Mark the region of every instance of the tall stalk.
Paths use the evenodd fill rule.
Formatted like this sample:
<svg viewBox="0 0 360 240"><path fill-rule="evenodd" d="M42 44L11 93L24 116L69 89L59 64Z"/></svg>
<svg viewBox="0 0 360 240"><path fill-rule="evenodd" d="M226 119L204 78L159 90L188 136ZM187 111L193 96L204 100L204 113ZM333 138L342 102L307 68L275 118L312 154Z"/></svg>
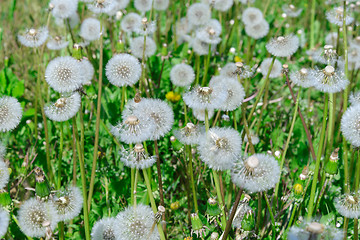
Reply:
<svg viewBox="0 0 360 240"><path fill-rule="evenodd" d="M60 122L60 150L58 156L58 172L57 185L57 189L60 189L61 185L62 164L63 150L63 122Z"/></svg>
<svg viewBox="0 0 360 240"><path fill-rule="evenodd" d="M193 171L193 167L192 162L193 162L192 158L191 147L192 146L188 145L187 144L186 149L189 161L188 166L188 170L190 177L192 191L194 204L194 208L196 213L198 213L198 206L196 192L194 177Z"/></svg>
<svg viewBox="0 0 360 240"><path fill-rule="evenodd" d="M310 49L314 48L315 44L315 16L316 4L316 0L312 0L311 3L311 9L310 13L311 17L310 22Z"/></svg>

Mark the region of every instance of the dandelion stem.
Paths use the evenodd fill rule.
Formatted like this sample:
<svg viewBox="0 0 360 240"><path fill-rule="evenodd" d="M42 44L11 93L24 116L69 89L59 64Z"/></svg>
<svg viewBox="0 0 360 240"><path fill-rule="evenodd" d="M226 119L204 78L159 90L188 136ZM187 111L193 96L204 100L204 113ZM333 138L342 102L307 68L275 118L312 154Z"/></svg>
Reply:
<svg viewBox="0 0 360 240"><path fill-rule="evenodd" d="M210 63L211 49L211 44L209 44L209 46L207 58L204 58L205 61L206 59L204 73L202 82L202 86L205 86L207 78L207 76L209 68Z"/></svg>
<svg viewBox="0 0 360 240"><path fill-rule="evenodd" d="M213 170L213 176L216 190L217 194L218 201L220 206L222 210L221 223L221 227L224 231L226 227L225 211L225 207L221 192L220 185L219 176L217 172L218 171Z"/></svg>
<svg viewBox="0 0 360 240"><path fill-rule="evenodd" d="M358 192L359 188L360 176L360 163L359 165L360 159L360 150L358 150L358 164L356 164L356 170L355 181L355 185L354 190L357 195L359 195Z"/></svg>
<svg viewBox="0 0 360 240"><path fill-rule="evenodd" d="M272 224L272 229L273 231L272 238L275 239L276 230L275 227L275 221L272 209L268 198L266 193L264 193L264 197L269 211Z"/></svg>
<svg viewBox="0 0 360 240"><path fill-rule="evenodd" d="M83 155L81 152L81 148L78 134L78 130L76 121L76 117L73 117L72 121L73 123L73 127L75 134L75 138L78 155L79 162L80 164L81 180L82 184L83 200L84 223L85 227L85 234L86 240L90 240L90 228L88 211L87 196L87 188L86 179L85 166L84 162Z"/></svg>
<svg viewBox="0 0 360 240"><path fill-rule="evenodd" d="M136 172L135 168L131 168L131 205L134 205L134 200L135 196L134 192L135 190L135 170Z"/></svg>
<svg viewBox="0 0 360 240"><path fill-rule="evenodd" d="M61 179L62 165L63 149L63 122L60 122L60 150L58 156L58 174L57 185L57 189L60 189L61 185Z"/></svg>
<svg viewBox="0 0 360 240"><path fill-rule="evenodd" d="M196 75L195 86L199 84L200 67L200 56L197 54L196 53L195 59L196 71Z"/></svg>
<svg viewBox="0 0 360 240"><path fill-rule="evenodd" d="M314 202L316 191L316 187L318 179L319 171L320 167L321 157L323 150L323 145L325 137L327 119L328 109L329 95L325 94L323 117L323 119L322 126L320 138L317 155L316 158L316 162L314 174L311 189L311 193L308 208L308 213L307 217L309 221L310 220L312 216L314 208Z"/></svg>
<svg viewBox="0 0 360 240"><path fill-rule="evenodd" d="M100 46L99 51L100 49L99 69L98 74L99 72L99 80L98 89L97 104L96 123L95 136L94 147L93 158L91 176L89 192L88 203L88 207L90 210L93 193L95 181L96 170L96 166L98 155L99 132L100 125L101 105L102 86L103 74L103 37L104 33L102 33L100 37ZM102 32L103 30L103 22L101 19L101 26L100 28Z"/></svg>
<svg viewBox="0 0 360 240"><path fill-rule="evenodd" d="M248 139L248 142L250 146L250 152L253 154L255 154L255 150L251 139L251 135L249 130L248 123L246 119L245 111L246 112L245 106L246 105L242 104L242 117L244 122L244 126L245 132L243 134L247 133L246 134ZM243 140L243 137L242 138Z"/></svg>
<svg viewBox="0 0 360 240"><path fill-rule="evenodd" d="M236 210L237 212L238 207L242 194L243 190L241 188L238 193L235 201L233 205L232 210L229 217L228 221L227 221L225 230L223 235L221 239L224 240L226 240L229 233L231 229L232 223L235 216Z"/></svg>
<svg viewBox="0 0 360 240"><path fill-rule="evenodd" d="M134 186L133 193L134 197L133 202L133 206L136 207L137 203L136 195L137 189L137 184L138 174L139 170L137 168L135 172L134 182Z"/></svg>
<svg viewBox="0 0 360 240"><path fill-rule="evenodd" d="M187 153L189 160L188 166L188 170L190 177L191 184L193 197L194 205L195 212L198 213L198 206L196 192L194 177L193 171L193 167L192 163L193 161L192 159L191 146L189 145L186 146Z"/></svg>
<svg viewBox="0 0 360 240"><path fill-rule="evenodd" d="M316 4L316 0L312 0L311 3L311 9L310 13L311 17L310 22L310 49L314 48L315 42L315 16Z"/></svg>
<svg viewBox="0 0 360 240"><path fill-rule="evenodd" d="M354 220L354 240L358 240L359 239L358 228L358 220L356 217Z"/></svg>

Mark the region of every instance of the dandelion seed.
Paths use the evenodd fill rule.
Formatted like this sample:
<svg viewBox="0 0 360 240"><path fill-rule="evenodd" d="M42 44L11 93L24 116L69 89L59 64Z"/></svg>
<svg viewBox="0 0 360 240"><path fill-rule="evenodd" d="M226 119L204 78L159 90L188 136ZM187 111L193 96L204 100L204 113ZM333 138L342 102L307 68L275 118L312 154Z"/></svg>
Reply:
<svg viewBox="0 0 360 240"><path fill-rule="evenodd" d="M45 43L49 35L48 30L46 27L42 27L38 29L30 28L32 29L27 29L25 33L23 34L19 34L18 37L19 42L23 45L27 47L38 47Z"/></svg>
<svg viewBox="0 0 360 240"><path fill-rule="evenodd" d="M219 88L223 88L227 93L227 97L225 101L220 108L221 110L228 111L232 111L236 109L241 105L243 100L244 100L245 95L245 91L243 87L237 80L230 78L225 78L220 75L221 76L214 76L210 81L209 86L215 88L216 88L217 85Z"/></svg>
<svg viewBox="0 0 360 240"><path fill-rule="evenodd" d="M176 86L184 87L187 86L191 85L195 79L195 74L193 69L190 65L183 63L182 63L175 65L171 70L170 75L170 79L172 83Z"/></svg>
<svg viewBox="0 0 360 240"><path fill-rule="evenodd" d="M221 38L219 37L221 33L222 29L222 27L219 21L215 19L211 19L203 26L196 31L196 37L201 41L210 44L217 44L221 42Z"/></svg>
<svg viewBox="0 0 360 240"><path fill-rule="evenodd" d="M168 9L169 4L169 0L153 0L154 2L154 9L159 11L163 11L167 9Z"/></svg>
<svg viewBox="0 0 360 240"><path fill-rule="evenodd" d="M326 225L316 222L304 222L306 223L302 223L299 227L296 226L292 226L288 234L288 239L291 240L298 240L319 239L339 240L343 239L344 234L342 231L328 225Z"/></svg>
<svg viewBox="0 0 360 240"><path fill-rule="evenodd" d="M101 27L100 22L98 19L92 18L86 18L82 23L80 29L80 36L87 41L91 41L98 40L100 37L101 32L100 25Z"/></svg>
<svg viewBox="0 0 360 240"><path fill-rule="evenodd" d="M177 130L174 131L174 134L177 139L182 143L187 145L191 145L198 144L201 138L205 132L205 127L202 125L196 125L192 123L187 123L185 127L181 129Z"/></svg>
<svg viewBox="0 0 360 240"><path fill-rule="evenodd" d="M124 211L119 213L116 218L117 223L114 227L114 232L117 237L116 240L141 240L145 239L152 240L156 240L160 239L160 237L157 228L153 226L155 222L155 218L154 214L152 210L149 206L141 205L143 204L139 204L135 207L127 207Z"/></svg>
<svg viewBox="0 0 360 240"><path fill-rule="evenodd" d="M9 176L9 171L7 165L2 161L4 160L0 159L0 189L3 189L8 183L10 175Z"/></svg>
<svg viewBox="0 0 360 240"><path fill-rule="evenodd" d="M252 25L260 23L263 19L263 15L261 10L257 8L251 7L248 8L243 11L242 18L242 20L245 25Z"/></svg>
<svg viewBox="0 0 360 240"><path fill-rule="evenodd" d="M141 66L139 60L132 56L128 54L119 54L112 57L109 61L106 66L106 75L108 80L114 85L119 87L126 86L131 86L137 83L141 76Z"/></svg>
<svg viewBox="0 0 360 240"><path fill-rule="evenodd" d="M298 71L294 71L290 73L290 80L295 84L302 87L306 88L314 86L314 77L315 71L309 68L302 68Z"/></svg>
<svg viewBox="0 0 360 240"><path fill-rule="evenodd" d="M341 122L341 130L343 135L347 141L351 144L356 147L360 147L360 105L351 105L345 112L342 117Z"/></svg>
<svg viewBox="0 0 360 240"><path fill-rule="evenodd" d="M326 12L326 17L329 22L338 26L342 27L343 25L344 14L344 10L343 7L336 7ZM354 18L347 15L345 17L345 25L350 25L354 20ZM347 13L349 12L348 10Z"/></svg>
<svg viewBox="0 0 360 240"><path fill-rule="evenodd" d="M314 87L320 91L324 92L331 93L339 92L345 89L349 83L349 82L346 78L344 73L339 71L335 71L335 67L329 65L324 68L324 69L316 71L314 75Z"/></svg>
<svg viewBox="0 0 360 240"><path fill-rule="evenodd" d="M22 116L22 108L20 104L17 99L12 97L6 96L0 98L0 132L5 132L10 131L16 128L19 124L21 120Z"/></svg>
<svg viewBox="0 0 360 240"><path fill-rule="evenodd" d="M2 237L7 233L8 225L9 227L10 218L9 214L4 208L3 210L0 206L0 237Z"/></svg>
<svg viewBox="0 0 360 240"><path fill-rule="evenodd" d="M51 11L53 16L57 18L65 19L70 17L71 16L76 13L78 2L77 0L51 0L50 3L51 5L52 3L53 7Z"/></svg>
<svg viewBox="0 0 360 240"><path fill-rule="evenodd" d="M18 212L18 216L19 226L22 232L26 235L30 237L38 237L36 238L44 237L47 231L47 224L52 231L56 228L58 221L57 213L54 204L51 202L42 202L34 198L31 198L23 203L20 208Z"/></svg>
<svg viewBox="0 0 360 240"><path fill-rule="evenodd" d="M56 195L53 201L56 209L59 221L67 221L72 219L79 215L82 208L83 203L83 199L82 194L79 188L74 186L72 186L67 189L66 190L61 192Z"/></svg>
<svg viewBox="0 0 360 240"><path fill-rule="evenodd" d="M259 39L264 37L268 34L269 30L269 25L267 21L263 19L264 20L262 20L255 24L245 25L245 31L247 35L255 39Z"/></svg>
<svg viewBox="0 0 360 240"><path fill-rule="evenodd" d="M282 65L280 61L276 59L275 60L275 61L272 68L270 73L269 78L276 78L281 76L282 70ZM260 66L260 72L261 72L263 76L267 76L268 72L269 71L272 60L271 58L267 58L265 59L264 59Z"/></svg>
<svg viewBox="0 0 360 240"><path fill-rule="evenodd" d="M53 50L60 50L68 46L69 42L70 41L65 41L62 37L58 36L57 36L53 38L52 38L48 41L46 46L47 46L48 49Z"/></svg>
<svg viewBox="0 0 360 240"><path fill-rule="evenodd" d="M209 168L216 170L227 170L232 168L235 161L239 156L241 152L241 138L238 132L231 128L223 128L215 127L211 128L205 138L200 141L198 148L200 155L201 160L209 166Z"/></svg>
<svg viewBox="0 0 360 240"><path fill-rule="evenodd" d="M222 76L233 79L238 80L238 76L241 78L239 79L244 79L252 77L253 73L253 70L248 66L240 62L236 62L238 63L228 63L222 68L220 72L220 76Z"/></svg>
<svg viewBox="0 0 360 240"><path fill-rule="evenodd" d="M89 4L87 6L89 10L96 14L100 14L103 13L108 14L112 12L117 6L117 2L114 0L91 0L93 1Z"/></svg>
<svg viewBox="0 0 360 240"><path fill-rule="evenodd" d="M273 38L266 44L266 48L268 52L272 54L273 56L282 57L288 57L292 55L296 52L299 47L299 39L296 35L290 34L291 35L276 37L278 38Z"/></svg>
<svg viewBox="0 0 360 240"><path fill-rule="evenodd" d="M236 162L232 170L232 179L233 183L251 193L261 192L268 190L272 188L276 185L280 178L280 168L278 163L275 158L269 155L263 154L254 154L247 158L246 160L240 159Z"/></svg>
<svg viewBox="0 0 360 240"><path fill-rule="evenodd" d="M201 3L194 3L188 8L187 13L187 17L190 23L196 26L202 25L207 23L211 16L211 13L209 5Z"/></svg>
<svg viewBox="0 0 360 240"><path fill-rule="evenodd" d="M156 157L154 156L149 156L147 152L145 150L142 144L138 143L139 144L136 144L134 148L133 148L128 151L124 148L121 149L120 154L121 155L120 159L127 167L139 169L146 169L152 166L156 161Z"/></svg>
<svg viewBox="0 0 360 240"><path fill-rule="evenodd" d="M91 234L92 240L114 240L118 239L116 238L115 229L114 231L116 224L117 226L117 220L114 218L103 218L95 223L92 230Z"/></svg>
<svg viewBox="0 0 360 240"><path fill-rule="evenodd" d="M50 86L56 91L62 93L67 92L71 92L79 89L84 81L84 75L83 70L80 63L74 58L69 56L64 57L58 57L50 61L46 69L45 74L45 79Z"/></svg>
<svg viewBox="0 0 360 240"><path fill-rule="evenodd" d="M216 86L210 87L202 87L198 86L187 92L183 94L183 99L187 106L188 106L193 109L215 109L220 108L227 98L227 92L221 87L217 85Z"/></svg>
<svg viewBox="0 0 360 240"><path fill-rule="evenodd" d="M360 199L355 195L357 194L345 194L335 199L335 207L338 212L343 216L349 218L354 218L352 219L359 218L360 216Z"/></svg>
<svg viewBox="0 0 360 240"><path fill-rule="evenodd" d="M141 16L136 13L128 13L128 14L124 16L121 22L121 29L124 31L128 33L135 32L135 29L138 29L142 27L142 20Z"/></svg>
<svg viewBox="0 0 360 240"><path fill-rule="evenodd" d="M193 115L197 120L201 121L205 121L205 109L193 109ZM212 109L208 109L208 118L210 119L212 118L214 114L214 110Z"/></svg>
<svg viewBox="0 0 360 240"><path fill-rule="evenodd" d="M143 58L144 46L144 37L140 36L141 37L137 37L131 40L130 45L131 53L136 57L141 59ZM149 57L155 54L156 50L156 44L152 38L148 37L146 38L145 53L145 57Z"/></svg>
<svg viewBox="0 0 360 240"><path fill-rule="evenodd" d="M294 5L291 4L287 5L289 4L284 4L283 6L282 4L282 9L287 16L295 18L299 16L302 12L302 9L299 9L294 6Z"/></svg>

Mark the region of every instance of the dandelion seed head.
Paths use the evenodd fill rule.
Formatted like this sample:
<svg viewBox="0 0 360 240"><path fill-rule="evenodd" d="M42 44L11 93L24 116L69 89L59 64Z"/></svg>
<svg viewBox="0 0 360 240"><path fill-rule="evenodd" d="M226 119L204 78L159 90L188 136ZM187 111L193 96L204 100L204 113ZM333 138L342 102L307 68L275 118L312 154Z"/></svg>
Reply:
<svg viewBox="0 0 360 240"><path fill-rule="evenodd" d="M61 192L57 194L53 200L55 207L56 208L59 221L67 221L73 219L80 214L80 212L82 208L83 203L83 199L82 194L79 188L75 186L72 186Z"/></svg>
<svg viewBox="0 0 360 240"><path fill-rule="evenodd" d="M252 77L253 73L253 71L249 66L245 65L242 63L241 62L233 63L229 62L231 63L227 63L220 71L220 75L225 77L235 79L233 80L238 80L238 76L241 78L239 79L244 79Z"/></svg>
<svg viewBox="0 0 360 240"><path fill-rule="evenodd" d="M292 55L296 52L299 47L299 39L296 35L290 34L291 35L281 36L276 38L272 38L266 45L266 50L274 56L281 57L288 57Z"/></svg>
<svg viewBox="0 0 360 240"><path fill-rule="evenodd" d="M261 10L257 8L251 7L248 8L243 11L242 18L242 20L245 25L252 25L257 24L261 21L263 20L263 15Z"/></svg>
<svg viewBox="0 0 360 240"><path fill-rule="evenodd" d="M83 58L79 63L81 68L83 71L83 84L86 85L91 85L91 80L93 79L94 73L95 71L93 66L90 61L86 58Z"/></svg>
<svg viewBox="0 0 360 240"><path fill-rule="evenodd" d="M64 19L68 18L74 14L76 13L78 2L77 0L51 0L50 4L53 4L53 7L51 11L53 16L57 18L60 18Z"/></svg>
<svg viewBox="0 0 360 240"><path fill-rule="evenodd" d="M198 86L194 87L191 91L184 93L183 98L184 101L190 108L195 109L215 109L220 108L227 98L227 92L221 87L217 85L216 85L212 87L202 87Z"/></svg>
<svg viewBox="0 0 360 240"><path fill-rule="evenodd" d="M237 214L234 218L232 224L235 228L241 228L242 225L242 221L245 215L252 212L253 211L252 208L247 204L249 203L242 203L238 205L237 210ZM231 210L232 212L233 207L232 205Z"/></svg>
<svg viewBox="0 0 360 240"><path fill-rule="evenodd" d="M250 130L250 133L251 143L254 145L258 144L260 141L258 134L257 136L256 133L254 131ZM249 142L249 139L247 134L245 132L244 138L244 142Z"/></svg>
<svg viewBox="0 0 360 240"><path fill-rule="evenodd" d="M4 209L3 210L0 206L0 237L3 237L6 233L9 225L10 219L9 213Z"/></svg>
<svg viewBox="0 0 360 240"><path fill-rule="evenodd" d="M193 109L193 115L197 120L201 121L205 121L205 109ZM208 109L208 118L210 119L212 118L214 114L214 110L212 109Z"/></svg>
<svg viewBox="0 0 360 240"><path fill-rule="evenodd" d="M354 106L359 105L360 105L360 91L353 93L350 94L349 99L350 104ZM1 154L0 156L1 158Z"/></svg>
<svg viewBox="0 0 360 240"><path fill-rule="evenodd" d="M177 37L177 43L180 44L184 42L187 37L187 35L192 29L192 25L191 25L186 17L184 17L177 21L175 25L175 29Z"/></svg>
<svg viewBox="0 0 360 240"><path fill-rule="evenodd" d="M100 37L101 32L100 25L101 27L100 22L98 19L92 18L86 18L82 23L80 29L80 35L83 39L87 41L91 41L98 40Z"/></svg>
<svg viewBox="0 0 360 240"><path fill-rule="evenodd" d="M198 144L201 138L202 138L205 131L205 127L202 125L196 125L192 123L188 122L185 127L177 130L174 130L174 134L176 138L177 139L182 143L187 145L191 145Z"/></svg>
<svg viewBox="0 0 360 240"><path fill-rule="evenodd" d="M202 3L211 5L213 8L221 12L225 12L227 11L233 6L234 0L202 0Z"/></svg>
<svg viewBox="0 0 360 240"><path fill-rule="evenodd" d="M19 226L22 232L26 235L30 237L44 237L47 231L46 226L47 224L51 224L49 226L53 231L56 227L58 222L58 218L55 206L51 201L43 202L34 198L25 201L21 206L18 212L18 218Z"/></svg>
<svg viewBox="0 0 360 240"><path fill-rule="evenodd" d="M326 17L329 22L338 26L342 27L343 25L344 14L344 10L343 7L336 7L332 9L327 11L326 13ZM354 20L354 18L348 15L349 10L348 12L347 10L347 14L345 17L345 25L350 25Z"/></svg>
<svg viewBox="0 0 360 240"><path fill-rule="evenodd" d="M360 147L360 105L351 105L345 112L342 117L341 122L341 130L343 135L347 141L351 144L356 147Z"/></svg>
<svg viewBox="0 0 360 240"><path fill-rule="evenodd" d="M4 161L1 158L0 161L0 189L3 189L8 183L10 175L9 174L8 168Z"/></svg>
<svg viewBox="0 0 360 240"><path fill-rule="evenodd" d="M136 57L140 59L144 58L143 57L144 45L144 37L140 36L141 37L137 37L131 40L130 45L131 53ZM152 38L148 37L146 38L145 53L145 57L149 57L155 54L156 50L156 44Z"/></svg>
<svg viewBox="0 0 360 240"><path fill-rule="evenodd" d="M337 38L338 36L337 32L332 32L328 34L327 34L325 38L325 42L327 45L331 45L335 46L337 42Z"/></svg>
<svg viewBox="0 0 360 240"><path fill-rule="evenodd" d="M239 134L235 129L229 128L223 128L215 127L210 129L206 137L201 139L198 148L201 160L209 166L209 168L216 170L227 170L232 168L235 161L239 156L241 152L241 138Z"/></svg>
<svg viewBox="0 0 360 240"><path fill-rule="evenodd" d="M232 179L233 183L249 192L253 193L265 191L270 189L274 187L279 180L280 176L280 168L278 163L275 158L269 155L263 154L254 154L245 160L239 159L235 164L232 170Z"/></svg>
<svg viewBox="0 0 360 240"><path fill-rule="evenodd" d="M345 194L338 197L335 200L335 207L338 212L343 216L349 218L359 218L360 216L360 199L355 195L357 194Z"/></svg>
<svg viewBox="0 0 360 240"><path fill-rule="evenodd" d="M345 89L349 83L349 82L346 78L344 72L340 71L335 71L334 67L330 65L329 65L324 68L325 69L315 71L314 76L314 87L318 90L322 92L331 93L339 92Z"/></svg>
<svg viewBox="0 0 360 240"><path fill-rule="evenodd" d="M209 5L201 3L194 3L188 8L187 13L187 17L190 23L197 26L202 25L207 23L211 16L211 13Z"/></svg>
<svg viewBox="0 0 360 240"><path fill-rule="evenodd" d="M154 214L151 208L142 204L139 204L135 207L128 207L123 211L118 214L116 218L117 223L114 227L114 232L118 240L130 240L128 239L137 240L144 240L142 239L156 240L160 239L160 238L156 225L154 229L153 225L155 220Z"/></svg>
<svg viewBox="0 0 360 240"><path fill-rule="evenodd" d="M27 47L38 47L45 43L49 35L48 30L46 27L42 27L38 29L30 28L32 29L27 29L25 33L23 34L19 34L18 37L19 42L23 45Z"/></svg>
<svg viewBox="0 0 360 240"><path fill-rule="evenodd" d="M126 32L129 33L134 32L136 28L137 29L142 27L141 18L141 16L136 13L127 13L129 14L125 15L121 21L121 29Z"/></svg>
<svg viewBox="0 0 360 240"><path fill-rule="evenodd" d="M255 24L251 24L245 25L245 31L247 35L255 39L259 39L264 37L268 34L269 30L269 25L267 21L263 19L264 20L262 20Z"/></svg>
<svg viewBox="0 0 360 240"><path fill-rule="evenodd" d="M153 0L134 0L134 7L139 11L143 13L151 10L152 6L152 4Z"/></svg>
<svg viewBox="0 0 360 240"><path fill-rule="evenodd" d="M217 44L221 42L221 38L219 37L221 33L222 29L222 27L219 21L215 19L211 19L205 24L196 31L196 37L203 42L210 44Z"/></svg>
<svg viewBox="0 0 360 240"><path fill-rule="evenodd" d="M92 230L91 235L92 239L95 240L115 240L117 239L115 233L115 228L116 222L117 224L116 218L103 218L95 223Z"/></svg>
<svg viewBox="0 0 360 240"><path fill-rule="evenodd" d="M314 84L314 77L315 71L311 69L305 68L301 68L300 70L296 71L292 71L290 74L290 80L295 84L302 87L309 88L307 87L312 87Z"/></svg>
<svg viewBox="0 0 360 240"><path fill-rule="evenodd" d="M297 8L293 5L291 4L287 5L289 4L284 4L283 6L282 4L282 9L287 16L295 18L299 16L300 16L301 12L302 14L302 9Z"/></svg>
<svg viewBox="0 0 360 240"><path fill-rule="evenodd" d="M209 52L209 44L196 37L192 38L191 37L189 44L190 46L196 54L200 56L205 55L207 55ZM213 50L215 49L215 45L211 45L211 50Z"/></svg>
<svg viewBox="0 0 360 240"><path fill-rule="evenodd" d="M75 92L70 95L65 95L57 100L55 103L52 103L47 106L44 107L45 115L50 119L54 121L61 122L66 121L70 119L76 115L80 108L81 98L80 94L77 92Z"/></svg>
<svg viewBox="0 0 360 240"><path fill-rule="evenodd" d="M60 50L68 46L69 42L70 41L65 41L62 37L58 36L53 37L55 38L50 38L46 45L48 49L53 50Z"/></svg>
<svg viewBox="0 0 360 240"><path fill-rule="evenodd" d="M272 68L270 73L269 78L276 78L281 76L282 70L282 65L280 61L276 59L275 60L275 61ZM264 75L262 76L267 76L268 72L269 71L272 60L271 58L267 58L265 59L264 59L260 66L260 72Z"/></svg>
<svg viewBox="0 0 360 240"><path fill-rule="evenodd" d="M152 166L156 161L156 157L154 156L149 156L149 154L145 152L145 150L142 144L138 143L132 149L128 150L124 149L123 147L120 151L120 159L127 167L139 169L146 169Z"/></svg>
<svg viewBox="0 0 360 240"><path fill-rule="evenodd" d="M10 131L16 128L19 124L21 120L22 116L22 108L20 104L17 99L12 97L6 96L0 98L0 132L5 132Z"/></svg>
<svg viewBox="0 0 360 240"><path fill-rule="evenodd" d="M288 234L288 239L291 240L307 240L312 238L317 239L324 239L339 240L343 239L343 232L329 225L325 225L321 223L315 222L310 222L304 222L299 225L301 226L292 226Z"/></svg>
<svg viewBox="0 0 360 240"><path fill-rule="evenodd" d="M171 69L170 74L170 79L172 83L176 86L177 86L183 87L191 85L195 79L195 74L193 69L190 65L183 63L181 63L176 65Z"/></svg>
<svg viewBox="0 0 360 240"><path fill-rule="evenodd" d="M96 14L99 14L103 13L107 14L111 14L117 6L117 1L115 0L92 0L87 6L89 10Z"/></svg>
<svg viewBox="0 0 360 240"><path fill-rule="evenodd" d="M137 83L141 76L141 66L139 60L132 56L128 54L117 54L110 59L106 66L106 75L108 80L114 85L119 87L126 86L131 86Z"/></svg>

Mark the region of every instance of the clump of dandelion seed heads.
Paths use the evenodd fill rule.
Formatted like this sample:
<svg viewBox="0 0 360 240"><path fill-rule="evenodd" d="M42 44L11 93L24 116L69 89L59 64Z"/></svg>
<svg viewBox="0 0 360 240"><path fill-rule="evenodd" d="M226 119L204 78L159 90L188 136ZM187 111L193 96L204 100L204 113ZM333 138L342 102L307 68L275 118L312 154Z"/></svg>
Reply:
<svg viewBox="0 0 360 240"><path fill-rule="evenodd" d="M54 205L57 211L58 219L60 221L67 221L72 219L79 215L82 208L83 203L83 199L82 194L79 188L75 186L70 186L64 191L59 192L53 199Z"/></svg>
<svg viewBox="0 0 360 240"><path fill-rule="evenodd" d="M1 206L0 208L0 237L3 237L6 233L9 225L10 219L9 213L4 209L3 210Z"/></svg>
<svg viewBox="0 0 360 240"><path fill-rule="evenodd" d="M77 0L51 0L50 3L51 5L52 3L53 7L51 11L53 16L57 18L65 19L70 17L71 16L76 13L78 2Z"/></svg>
<svg viewBox="0 0 360 240"><path fill-rule="evenodd" d="M288 239L291 240L298 240L319 239L339 240L343 239L343 235L344 233L340 230L333 227L329 225L325 225L317 222L302 222L299 227L297 226L292 226L288 234Z"/></svg>
<svg viewBox="0 0 360 240"><path fill-rule="evenodd" d="M46 27L42 27L38 29L33 28L25 30L27 31L23 34L19 34L18 37L19 42L23 45L27 47L38 47L45 43L46 39L47 40L49 33L47 28Z"/></svg>
<svg viewBox="0 0 360 240"><path fill-rule="evenodd" d="M183 63L181 63L176 65L171 69L170 74L170 79L172 83L176 86L177 86L183 87L191 85L195 79L195 74L193 69L190 65Z"/></svg>
<svg viewBox="0 0 360 240"><path fill-rule="evenodd" d="M117 54L111 58L108 62L106 66L106 75L109 81L114 85L119 87L126 86L131 86L135 84L140 78L141 74L141 66L139 60L132 56L128 54Z"/></svg>
<svg viewBox="0 0 360 240"><path fill-rule="evenodd" d="M80 108L81 98L80 94L77 92L75 92L68 96L63 96L56 101L56 102L44 107L45 115L50 119L54 121L61 122L66 121L70 119L76 115Z"/></svg>
<svg viewBox="0 0 360 240"><path fill-rule="evenodd" d="M360 217L360 200L357 194L345 194L338 197L335 200L335 207L338 212L339 213L343 216L347 218L351 218L355 219Z"/></svg>
<svg viewBox="0 0 360 240"><path fill-rule="evenodd" d="M51 201L47 202L43 202L34 198L25 201L21 206L18 212L18 219L20 228L22 232L26 235L30 237L44 237L47 231L47 226L53 231L56 227L58 222L58 218L55 206Z"/></svg>
<svg viewBox="0 0 360 240"><path fill-rule="evenodd" d="M232 179L233 183L251 193L262 192L270 189L274 187L280 178L280 168L278 163L275 158L269 155L263 154L254 154L244 160L240 159L236 162L232 170Z"/></svg>
<svg viewBox="0 0 360 240"><path fill-rule="evenodd" d="M145 150L142 144L138 143L132 149L128 150L124 149L123 147L120 151L120 159L125 165L126 166L130 168L142 169L146 169L152 166L156 161L156 157L154 156L149 156L149 155Z"/></svg>
<svg viewBox="0 0 360 240"><path fill-rule="evenodd" d="M209 166L209 168L216 170L227 170L232 168L234 163L239 156L241 152L241 138L238 132L234 129L230 128L225 128L215 127L210 129L205 138L201 138L198 148L201 160Z"/></svg>
<svg viewBox="0 0 360 240"><path fill-rule="evenodd" d="M334 67L330 65L329 65L324 68L325 69L317 70L314 74L314 87L320 91L322 92L331 93L339 92L343 90L348 86L349 82L346 78L344 72L340 71L336 71Z"/></svg>
<svg viewBox="0 0 360 240"><path fill-rule="evenodd" d="M0 189L3 189L8 183L10 175L9 172L8 168L5 162L1 159L0 160Z"/></svg>
<svg viewBox="0 0 360 240"><path fill-rule="evenodd" d="M272 68L270 73L269 78L276 78L281 76L282 70L282 65L280 61L276 59L275 60L275 61ZM265 59L264 59L260 66L260 72L264 75L262 76L267 76L268 72L269 71L272 60L271 58L267 58Z"/></svg>
<svg viewBox="0 0 360 240"><path fill-rule="evenodd" d="M92 41L97 40L100 38L101 31L100 27L101 28L100 22L98 19L92 18L86 18L82 23L80 29L80 35L84 40L88 41Z"/></svg>
<svg viewBox="0 0 360 240"><path fill-rule="evenodd" d="M347 141L355 147L359 147L360 145L360 105L351 105L345 112L342 117L341 122L341 130L343 135Z"/></svg>
<svg viewBox="0 0 360 240"><path fill-rule="evenodd" d="M194 3L188 8L187 13L187 17L190 23L196 26L202 25L207 23L211 16L211 13L209 5L201 3Z"/></svg>
<svg viewBox="0 0 360 240"><path fill-rule="evenodd" d="M192 90L187 92L183 94L183 99L186 105L193 109L216 109L220 108L227 98L227 93L223 88L218 85L216 85L212 87L203 87L197 86L192 89Z"/></svg>
<svg viewBox="0 0 360 240"><path fill-rule="evenodd" d="M151 208L142 204L139 204L135 207L128 207L123 211L118 214L116 218L117 223L114 227L114 232L117 237L117 240L130 240L128 239L137 240L141 240L145 239L152 240L156 240L160 239L160 237L157 228L154 224L155 219L154 214Z"/></svg>
<svg viewBox="0 0 360 240"><path fill-rule="evenodd" d="M156 50L156 44L152 38L148 37L146 39L146 44L145 44L144 43L144 37L140 36L135 38L130 41L130 45L131 53L136 57L142 59L143 57L144 45L145 45L145 52L145 57L149 57L155 54Z"/></svg>
<svg viewBox="0 0 360 240"><path fill-rule="evenodd" d="M16 128L19 124L21 120L22 116L22 108L20 104L17 99L12 97L6 96L0 98L0 132L5 132L10 131Z"/></svg>
<svg viewBox="0 0 360 240"><path fill-rule="evenodd" d="M296 35L290 34L291 35L282 36L274 38L273 38L266 44L266 48L268 52L272 54L273 56L282 57L288 57L292 55L296 52L299 47L299 39Z"/></svg>
<svg viewBox="0 0 360 240"><path fill-rule="evenodd" d="M115 240L117 239L115 233L115 226L117 223L117 222L116 218L103 218L95 223L92 230L91 235L92 239L95 240Z"/></svg>

